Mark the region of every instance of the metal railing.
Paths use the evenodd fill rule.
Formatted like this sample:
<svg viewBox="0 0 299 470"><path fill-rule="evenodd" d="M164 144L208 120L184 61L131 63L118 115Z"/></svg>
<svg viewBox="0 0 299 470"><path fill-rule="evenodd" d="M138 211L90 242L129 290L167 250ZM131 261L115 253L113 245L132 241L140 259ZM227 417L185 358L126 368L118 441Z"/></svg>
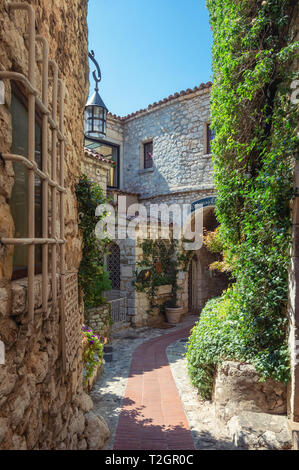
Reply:
<svg viewBox="0 0 299 470"><path fill-rule="evenodd" d="M110 291L106 291L104 294L108 302L111 306L111 313L112 319L114 323L125 322L127 321L127 299L125 296L121 296L121 292L118 290L112 290Z"/></svg>

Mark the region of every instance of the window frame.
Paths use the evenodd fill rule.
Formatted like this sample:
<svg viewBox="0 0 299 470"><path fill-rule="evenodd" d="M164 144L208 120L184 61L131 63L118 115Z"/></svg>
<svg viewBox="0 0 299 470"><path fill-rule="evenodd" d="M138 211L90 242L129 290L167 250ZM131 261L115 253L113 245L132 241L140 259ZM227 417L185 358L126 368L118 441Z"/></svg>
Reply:
<svg viewBox="0 0 299 470"><path fill-rule="evenodd" d="M213 131L211 128L211 122L206 122L205 125L204 137L205 141L204 146L204 151L206 155L211 155L211 144L215 137L215 134L212 140L211 137Z"/></svg>
<svg viewBox="0 0 299 470"><path fill-rule="evenodd" d="M116 166L117 174L117 186L110 186L108 183L106 188L111 189L119 189L120 187L120 145L107 141L100 139L93 138L89 136L85 136L86 139L93 142L104 145L109 146L110 146L117 149L117 162ZM100 153L100 151L97 152Z"/></svg>
<svg viewBox="0 0 299 470"><path fill-rule="evenodd" d="M154 167L153 158L153 140L149 140L148 142L144 142L143 145L143 168L146 170ZM147 157L146 150L146 147L151 145L152 155L151 159ZM151 166L147 166L146 162L151 162ZM150 152L148 151L147 151L148 154Z"/></svg>
<svg viewBox="0 0 299 470"><path fill-rule="evenodd" d="M13 95L17 98L27 111L27 118L28 116L28 97L25 90L20 83L17 83L11 80L11 95ZM11 279L13 281L28 277L28 263L26 268L22 268L16 269L13 262L13 267ZM35 113L35 123L39 126L40 130L41 156L41 164L40 169L42 166L43 158L43 154L42 150L43 148L42 141L43 143L42 134L42 115L36 106ZM41 254L41 258L38 262L35 258L35 275L42 274L42 252ZM41 190L40 199L40 209L42 215L43 207L43 188L42 181L40 181L40 192ZM42 220L40 229L42 233ZM26 245L19 245L24 247L26 250ZM11 117L11 123L12 121L12 115ZM28 207L26 210L28 211Z"/></svg>
<svg viewBox="0 0 299 470"><path fill-rule="evenodd" d="M152 144L152 155L154 152L154 139L153 137L145 139L141 142L139 147L140 151L139 150L140 156L140 171L141 173L145 173L154 171L154 158L152 158L152 166L148 167L145 167L145 146L150 143Z"/></svg>

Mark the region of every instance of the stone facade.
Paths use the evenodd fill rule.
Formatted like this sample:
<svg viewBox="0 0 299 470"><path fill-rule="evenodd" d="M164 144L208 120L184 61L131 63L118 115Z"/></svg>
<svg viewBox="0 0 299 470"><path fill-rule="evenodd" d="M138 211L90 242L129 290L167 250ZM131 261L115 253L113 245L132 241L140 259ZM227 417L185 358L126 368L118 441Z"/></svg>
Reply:
<svg viewBox="0 0 299 470"><path fill-rule="evenodd" d="M5 344L5 364L0 366L0 449L77 449L100 448L107 437L108 431L100 419L91 413L92 402L82 389L82 354L81 339L73 345L75 354L71 366L67 368L63 367L62 350L66 345L62 343L60 302L61 292L61 276L57 274L58 303L53 302L51 284L49 280L47 312L42 308L41 276L35 276L34 293L34 319L30 318L27 311L28 279L11 282L14 250L11 245L0 244L0 339ZM88 93L87 0L70 2L58 0L22 0L20 4L30 4L36 12L36 32L48 40L51 59L58 63L59 75L66 85L65 108L65 185L66 189L65 206L66 268L75 278L81 257L81 242L78 229L78 218L75 185L80 172L84 134L83 129L83 113ZM28 52L24 36L27 32L28 18L25 11L10 11L9 2L5 0L0 3L0 70L18 72L28 76ZM10 205L11 194L14 183L13 163L1 161L0 169L0 237L14 237L14 225ZM11 86L9 80L5 80L5 104L0 106L0 153L9 153L12 145L12 135L10 105L11 101ZM35 68L38 93L41 97L42 68L39 64ZM70 302L77 303L76 289L68 293ZM78 309L75 320L78 324L82 323L82 317ZM37 45L37 58L41 57L42 51L40 41ZM50 79L50 98L52 88Z"/></svg>
<svg viewBox="0 0 299 470"><path fill-rule="evenodd" d="M103 191L104 196L108 195L107 194L107 184L108 176L111 166L111 162L108 160L102 157L98 154L92 152L87 149L85 149L84 153L84 157L81 164L81 172L87 176L91 180L96 183L100 185Z"/></svg>
<svg viewBox="0 0 299 470"><path fill-rule="evenodd" d="M213 182L213 167L207 144L207 127L210 122L210 95L211 83L174 95L160 102L149 105L147 109L122 118L114 115L108 115L107 126L107 136L103 140L108 143L119 145L120 162L119 160L120 188L109 188L108 194L112 196L116 208L119 196L126 196L126 208L133 204L140 203L144 205L148 213L152 204L177 204L181 206L205 198L215 198L216 195ZM149 304L146 295L135 290L133 282L137 265L142 259L142 252L139 241L128 239L124 240L115 240L120 249L120 270L121 274L119 295L127 297L128 317L133 325L138 327L154 323L157 319L156 312L149 312ZM178 282L180 288L178 296L180 304L184 307L184 311L188 311L188 273L180 272ZM206 300L214 294L218 295L227 286L227 280L221 283L219 279L213 278L206 281L208 286L201 296ZM143 158L143 144L150 141L153 143L153 167L144 169ZM198 269L205 269L214 259L203 254L204 247L197 255L201 258L202 262ZM204 215L204 225L209 226L209 215ZM157 298L157 303L163 303L167 298ZM212 288L216 283L219 288Z"/></svg>
<svg viewBox="0 0 299 470"><path fill-rule="evenodd" d="M205 145L204 138L205 126L210 120L210 97L209 88L173 100L159 107L124 121L124 153L123 186L124 190L137 192L144 198L186 190L202 190L213 189L213 170L211 158L205 152ZM142 150L142 143L150 139L153 141L153 151L154 167L149 169L143 169L141 160Z"/></svg>
<svg viewBox="0 0 299 470"><path fill-rule="evenodd" d="M110 333L111 319L111 306L108 302L108 304L104 304L92 309L86 310L85 313L85 322L86 326L87 326L93 330L93 332L103 338L109 338Z"/></svg>

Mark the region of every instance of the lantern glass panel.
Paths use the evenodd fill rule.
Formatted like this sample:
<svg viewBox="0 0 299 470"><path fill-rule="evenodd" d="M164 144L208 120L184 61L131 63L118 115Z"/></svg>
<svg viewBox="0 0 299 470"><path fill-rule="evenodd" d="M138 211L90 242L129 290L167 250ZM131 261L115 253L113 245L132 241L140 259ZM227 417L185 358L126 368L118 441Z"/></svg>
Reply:
<svg viewBox="0 0 299 470"><path fill-rule="evenodd" d="M97 119L103 119L103 108L101 107L94 107L94 117Z"/></svg>
<svg viewBox="0 0 299 470"><path fill-rule="evenodd" d="M92 132L92 107L87 107L85 110L85 132L88 133Z"/></svg>

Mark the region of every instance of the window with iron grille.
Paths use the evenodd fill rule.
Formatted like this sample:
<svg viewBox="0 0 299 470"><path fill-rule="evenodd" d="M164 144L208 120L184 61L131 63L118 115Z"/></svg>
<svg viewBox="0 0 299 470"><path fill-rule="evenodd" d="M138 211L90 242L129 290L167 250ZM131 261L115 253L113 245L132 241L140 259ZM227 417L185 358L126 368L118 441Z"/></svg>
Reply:
<svg viewBox="0 0 299 470"><path fill-rule="evenodd" d="M14 265L16 276L27 275L27 305L29 322L34 321L35 299L35 275L41 266L42 276L42 312L49 314L49 285L51 290L51 307L59 315L61 338L62 361L64 370L71 369L74 358L82 340L77 289L77 271L73 272L66 271L65 248L65 196L64 177L65 155L64 118L65 85L59 77L58 64L49 58L49 45L46 38L36 33L36 17L34 7L27 2L8 3L7 8L11 10L21 10L27 15L28 23L26 37L26 44L28 48L28 75L10 70L0 70L0 80L9 80L12 86L11 116L12 120L12 145L9 153L0 153L4 162L12 162L14 166L15 178L11 201L11 210L15 223L15 232L13 237L0 237L0 244L14 247ZM36 87L37 79L36 72L39 64L41 72L41 95ZM37 49L41 58L37 58Z"/></svg>
<svg viewBox="0 0 299 470"><path fill-rule="evenodd" d="M15 227L15 238L26 238L28 230L28 186L27 171L22 163L15 161L13 164L15 178L10 201L10 205ZM16 86L12 83L11 111L12 127L12 153L26 157L28 146L28 112L26 104L26 98ZM28 270L28 251L26 245L17 245L14 247L13 270L12 280L19 279L27 276ZM42 185L41 178L36 174L34 179L35 187L35 238L42 238ZM36 113L35 132L35 161L40 169L42 168L42 141L41 118ZM41 273L42 269L42 252L41 245L35 246L35 274Z"/></svg>
<svg viewBox="0 0 299 470"><path fill-rule="evenodd" d="M153 167L153 141L151 141L143 144L144 163L144 169L151 168Z"/></svg>
<svg viewBox="0 0 299 470"><path fill-rule="evenodd" d="M109 254L107 258L107 267L109 274L109 278L111 282L111 285L112 289L120 289L120 250L119 246L115 243L111 243L108 248Z"/></svg>

